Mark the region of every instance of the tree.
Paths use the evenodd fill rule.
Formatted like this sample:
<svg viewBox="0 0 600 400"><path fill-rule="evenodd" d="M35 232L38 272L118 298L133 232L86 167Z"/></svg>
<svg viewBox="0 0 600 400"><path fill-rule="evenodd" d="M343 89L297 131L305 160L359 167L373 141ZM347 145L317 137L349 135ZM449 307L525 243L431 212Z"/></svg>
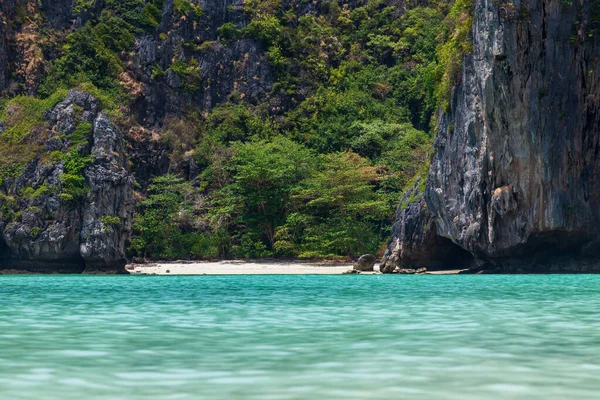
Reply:
<svg viewBox="0 0 600 400"><path fill-rule="evenodd" d="M140 211L136 214L133 228L134 232L131 248L134 252L145 257L172 259L185 256L188 252L181 227L182 223L190 214L191 210L186 201L194 190L189 183L173 174L167 174L153 179L152 183L149 187L149 196L140 203Z"/></svg>
<svg viewBox="0 0 600 400"><path fill-rule="evenodd" d="M243 220L247 225L249 231L264 239L269 248L273 250L275 229L285 221L289 206L290 194L297 184L311 172L314 158L312 152L303 146L283 137L279 137L272 141L259 141L233 144L235 155L232 159L233 183L225 189L231 192L231 196L239 196L244 205Z"/></svg>
<svg viewBox="0 0 600 400"><path fill-rule="evenodd" d="M298 213L291 214L287 221L287 232L279 230L281 237L293 231L300 250L300 255L307 257L355 256L363 252L376 251L380 240L380 221L389 217L389 210L383 196L375 191L377 182L382 178L381 174L365 159L350 151L327 154L319 157L320 165L317 171L301 183L291 195Z"/></svg>

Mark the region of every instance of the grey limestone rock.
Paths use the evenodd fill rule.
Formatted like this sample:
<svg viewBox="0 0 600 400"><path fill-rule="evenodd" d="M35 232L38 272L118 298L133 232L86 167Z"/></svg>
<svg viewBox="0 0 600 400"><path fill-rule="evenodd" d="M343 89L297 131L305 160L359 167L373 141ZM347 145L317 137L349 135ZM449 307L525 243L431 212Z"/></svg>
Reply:
<svg viewBox="0 0 600 400"><path fill-rule="evenodd" d="M91 157L91 164L82 171L88 191L80 199L69 199L64 196L61 177L64 172L64 161L47 162L40 159L33 160L19 178L4 182L3 189L8 196L15 198L21 211L18 219L3 215L0 219L0 268L48 272L125 272L125 246L130 234L133 206L133 178L127 168L122 134L105 113L99 112L98 100L87 93L71 90L65 99L45 114L51 126L48 136L67 134L73 131L77 125L83 122L93 122L93 127L89 131L88 145L77 149ZM35 191L36 195L24 196L20 195L25 189ZM69 143L64 143L64 151L71 150ZM74 112L76 105L80 111Z"/></svg>
<svg viewBox="0 0 600 400"><path fill-rule="evenodd" d="M472 258L468 252L456 245L452 241L437 234L435 221L429 212L427 204L423 196L422 188L426 186L421 181L425 177L419 177L414 184L404 195L396 213L396 221L392 229L392 238L388 245L380 266L381 273L391 273L397 270L425 267L431 270L448 269L463 269L471 266Z"/></svg>
<svg viewBox="0 0 600 400"><path fill-rule="evenodd" d="M125 167L124 145L122 137L115 125L111 122L106 114L100 113L95 120L93 137L94 143L90 154L94 157L94 164L84 170L85 176L90 185L91 190L86 201L82 206L82 225L80 233L80 253L85 262L86 268L85 272L122 272L126 262L124 250L130 234L132 221L133 199L133 178ZM119 223L107 222L107 216Z"/></svg>
<svg viewBox="0 0 600 400"><path fill-rule="evenodd" d="M67 135L74 132L78 124L82 122L92 123L98 114L99 108L99 102L91 94L75 90L70 90L65 99L59 103L52 109L45 112L45 117L55 128L57 132ZM81 113L76 113L75 108L78 107L81 109Z"/></svg>
<svg viewBox="0 0 600 400"><path fill-rule="evenodd" d="M372 255L368 254L364 255L362 255L353 266L354 269L358 271L372 271L374 270L374 266L376 262L376 257Z"/></svg>
<svg viewBox="0 0 600 400"><path fill-rule="evenodd" d="M592 15L597 4L589 0L574 2L567 8L561 0L515 1L514 7L519 13L506 13L501 3L485 0L474 2L473 52L464 59L462 76L453 92L450 112L441 114L425 191L419 199L400 210L384 262L388 272L396 265L429 266L427 256L438 254L446 243L468 253L472 259L470 268L508 272L600 272L600 60L600 39ZM453 258L439 257L443 268L455 268ZM417 232L415 225L427 226L426 233Z"/></svg>
<svg viewBox="0 0 600 400"><path fill-rule="evenodd" d="M41 3L42 9L45 15L55 27L59 27L60 28L69 26L72 22L73 16L72 12L74 1L72 0L42 0Z"/></svg>

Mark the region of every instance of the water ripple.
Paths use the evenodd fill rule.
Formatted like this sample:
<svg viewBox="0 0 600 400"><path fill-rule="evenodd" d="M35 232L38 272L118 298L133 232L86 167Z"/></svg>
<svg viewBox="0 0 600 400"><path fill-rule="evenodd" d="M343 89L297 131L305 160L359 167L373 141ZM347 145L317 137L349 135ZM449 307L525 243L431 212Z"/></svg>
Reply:
<svg viewBox="0 0 600 400"><path fill-rule="evenodd" d="M218 399L462 399L595 399L600 388L600 312L600 276L228 276L178 277L0 276L0 398L9 400Z"/></svg>

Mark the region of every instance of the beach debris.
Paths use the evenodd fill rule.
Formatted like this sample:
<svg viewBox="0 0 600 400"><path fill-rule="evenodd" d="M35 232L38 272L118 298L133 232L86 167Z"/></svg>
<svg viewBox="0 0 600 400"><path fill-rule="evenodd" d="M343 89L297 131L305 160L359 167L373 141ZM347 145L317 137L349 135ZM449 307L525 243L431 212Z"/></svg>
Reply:
<svg viewBox="0 0 600 400"><path fill-rule="evenodd" d="M427 272L427 268L422 267L422 268L415 269L407 268L402 268L398 266L396 266L392 272L394 274L424 274Z"/></svg>
<svg viewBox="0 0 600 400"><path fill-rule="evenodd" d="M360 271L355 269L352 269L348 270L342 273L343 274L359 274L362 272Z"/></svg>

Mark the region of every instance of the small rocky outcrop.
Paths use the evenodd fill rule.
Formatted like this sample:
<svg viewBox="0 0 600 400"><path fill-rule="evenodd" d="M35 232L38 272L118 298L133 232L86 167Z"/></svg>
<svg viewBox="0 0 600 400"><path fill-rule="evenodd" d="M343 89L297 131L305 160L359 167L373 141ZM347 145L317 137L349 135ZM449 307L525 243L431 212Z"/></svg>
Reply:
<svg viewBox="0 0 600 400"><path fill-rule="evenodd" d="M412 275L417 274L425 274L427 273L427 269L423 267L415 270L415 269L410 268L406 269L403 269L397 266L398 267L395 267L391 273L396 274L408 274Z"/></svg>
<svg viewBox="0 0 600 400"><path fill-rule="evenodd" d="M350 269L342 273L343 275L356 274L361 274L361 271L360 271L356 269Z"/></svg>
<svg viewBox="0 0 600 400"><path fill-rule="evenodd" d="M417 197L413 197L399 209L391 240L383 263L385 272L392 272L396 266L411 267L422 266L455 269L460 263L446 251L467 254L471 261L462 264L472 272L480 270L500 272L600 272L600 58L600 31L597 2L589 0L566 3L560 0L518 1L507 3L478 0L474 2L473 52L465 58L461 78L453 92L449 112L440 115L433 155L425 188Z"/></svg>
<svg viewBox="0 0 600 400"><path fill-rule="evenodd" d="M99 102L88 93L71 90L65 99L45 114L49 127L44 152L34 159L18 177L5 179L0 191L0 268L41 272L55 272L122 273L126 264L125 249L131 228L133 204L133 179L127 168L122 135L106 114L99 111Z"/></svg>

